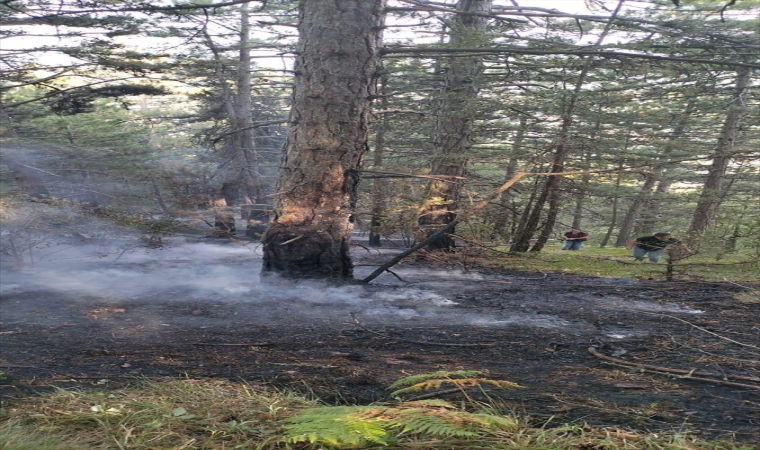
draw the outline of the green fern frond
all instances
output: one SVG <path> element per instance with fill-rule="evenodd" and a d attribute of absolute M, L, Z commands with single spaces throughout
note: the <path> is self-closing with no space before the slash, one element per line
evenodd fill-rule
<path fill-rule="evenodd" d="M 508 431 L 517 431 L 521 425 L 519 421 L 513 417 L 503 416 L 484 413 L 474 413 L 470 415 L 474 419 L 478 419 L 486 428 L 496 428 Z"/>
<path fill-rule="evenodd" d="M 446 438 L 473 439 L 494 431 L 513 431 L 519 425 L 513 419 L 486 413 L 470 413 L 459 409 L 450 403 L 439 399 L 401 402 L 397 405 L 344 406 L 309 408 L 286 420 L 283 442 L 320 444 L 341 448 L 358 448 L 371 444 L 387 446 L 406 435 Z M 392 395 L 436 388 L 446 383 L 463 388 L 487 384 L 504 388 L 522 387 L 512 382 L 483 378 L 481 372 L 471 371 L 441 371 L 404 378 L 391 385 L 397 387 L 408 386 L 395 391 Z"/>
<path fill-rule="evenodd" d="M 481 377 L 485 374 L 479 371 L 438 371 L 434 372 L 426 373 L 411 376 L 400 379 L 391 384 L 388 388 L 390 390 L 394 390 L 404 386 L 409 386 L 421 383 L 427 380 L 444 379 L 453 379 L 466 378 Z"/>
<path fill-rule="evenodd" d="M 407 433 L 443 437 L 475 437 L 480 434 L 469 428 L 477 428 L 476 422 L 480 422 L 480 418 L 472 421 L 469 413 L 458 411 L 427 409 L 410 409 L 399 411 L 399 423 L 402 433 Z"/>
<path fill-rule="evenodd" d="M 437 400 L 400 403 L 398 406 L 347 406 L 312 408 L 301 411 L 298 415 L 287 419 L 284 442 L 293 443 L 304 442 L 327 445 L 342 448 L 355 448 L 370 444 L 389 445 L 406 435 L 410 435 L 442 438 L 455 437 L 465 439 L 479 437 L 496 430 L 514 431 L 518 425 L 515 420 L 505 417 L 483 413 L 476 414 L 456 409 L 449 403 Z"/>
<path fill-rule="evenodd" d="M 316 443 L 337 446 L 361 446 L 370 443 L 384 445 L 388 445 L 392 437 L 387 430 L 387 421 L 379 416 L 385 408 L 377 407 L 353 406 L 340 406 L 336 407 L 322 407 L 303 410 L 296 416 L 287 419 L 288 424 L 284 426 L 285 432 L 285 441 L 291 443 L 303 442 Z"/>

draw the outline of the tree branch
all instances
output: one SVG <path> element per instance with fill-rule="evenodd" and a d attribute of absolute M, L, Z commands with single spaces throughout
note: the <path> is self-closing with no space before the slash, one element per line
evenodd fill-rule
<path fill-rule="evenodd" d="M 595 170 L 577 171 L 547 173 L 541 172 L 525 172 L 519 171 L 509 180 L 470 209 L 458 215 L 453 221 L 437 230 L 422 241 L 396 256 L 386 263 L 381 266 L 360 282 L 364 283 L 368 283 L 376 278 L 386 270 L 399 262 L 411 254 L 419 250 L 428 245 L 433 240 L 455 228 L 458 224 L 470 218 L 494 200 L 502 193 L 508 190 L 522 179 L 528 176 L 560 176 L 584 174 L 617 172 L 621 169 L 599 171 Z"/>
<path fill-rule="evenodd" d="M 724 61 L 696 58 L 688 58 L 638 53 L 627 53 L 605 50 L 575 50 L 571 49 L 541 50 L 514 47 L 464 48 L 418 47 L 394 47 L 383 47 L 380 52 L 383 56 L 410 54 L 416 55 L 423 54 L 444 54 L 461 53 L 467 56 L 474 53 L 483 54 L 513 54 L 536 55 L 564 55 L 587 56 L 596 56 L 608 58 L 632 58 L 705 64 L 738 67 L 746 67 L 760 69 L 760 64 L 731 61 Z"/>

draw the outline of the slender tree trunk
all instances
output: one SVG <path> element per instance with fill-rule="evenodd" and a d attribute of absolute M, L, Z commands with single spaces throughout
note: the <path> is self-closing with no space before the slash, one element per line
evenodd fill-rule
<path fill-rule="evenodd" d="M 505 173 L 505 180 L 511 179 L 517 171 L 519 164 L 524 152 L 522 147 L 526 131 L 527 131 L 528 122 L 527 117 L 521 116 L 520 121 L 520 126 L 515 136 L 510 156 Z M 498 236 L 504 234 L 504 230 L 508 222 L 516 222 L 515 211 L 511 208 L 502 208 L 502 212 L 498 214 L 494 226 L 493 236 Z M 506 191 L 499 196 L 498 203 L 512 203 L 512 196 L 510 191 Z"/>
<path fill-rule="evenodd" d="M 552 233 L 559 210 L 559 177 L 548 176 L 542 191 L 538 197 L 525 227 L 519 230 L 511 250 L 517 252 L 533 251 L 538 252 L 542 250 Z M 570 97 L 564 107 L 561 125 L 554 146 L 554 156 L 550 173 L 564 172 L 564 165 L 569 153 L 569 132 L 572 125 L 575 108 L 582 87 L 594 59 L 588 58 L 579 74 Z M 599 46 L 606 37 L 625 0 L 619 0 L 616 8 L 603 31 L 597 39 L 595 46 Z M 530 241 L 538 230 L 542 231 L 531 249 Z M 548 202 L 549 206 L 542 226 L 541 223 L 544 208 Z"/>
<path fill-rule="evenodd" d="M 677 118 L 672 132 L 657 162 L 653 165 L 652 172 L 648 175 L 645 183 L 637 197 L 638 205 L 634 205 L 640 210 L 632 213 L 640 219 L 633 222 L 633 235 L 640 236 L 654 233 L 655 226 L 659 218 L 662 199 L 669 189 L 670 181 L 666 176 L 666 167 L 669 163 L 668 157 L 678 146 L 683 137 L 684 132 L 695 110 L 696 100 L 690 99 L 682 112 Z M 621 228 L 616 245 L 623 246 L 631 237 L 630 233 Z M 649 185 L 650 177 L 652 178 L 652 185 Z M 655 183 L 658 187 L 653 190 Z"/>
<path fill-rule="evenodd" d="M 11 138 L 17 138 L 18 134 L 16 130 L 12 119 L 4 105 L 0 101 L 0 137 Z"/>
<path fill-rule="evenodd" d="M 640 192 L 636 195 L 628 209 L 624 218 L 614 246 L 620 247 L 625 246 L 631 236 L 640 214 L 642 208 L 651 194 L 654 187 L 657 181 L 656 175 L 652 173 L 647 173 L 643 184 L 640 189 Z"/>
<path fill-rule="evenodd" d="M 750 85 L 751 71 L 749 67 L 743 67 L 737 70 L 737 77 L 734 91 L 714 153 L 711 166 L 708 171 L 688 233 L 690 245 L 696 247 L 700 239 L 711 226 L 718 206 L 724 195 L 723 188 L 726 172 L 730 161 L 733 155 L 733 148 L 735 143 L 742 117 L 746 114 L 746 95 Z"/>
<path fill-rule="evenodd" d="M 149 177 L 154 196 L 161 209 L 163 213 L 172 217 L 173 213 L 166 203 L 162 194 L 160 188 L 158 181 L 155 176 L 151 173 Z"/>
<path fill-rule="evenodd" d="M 302 0 L 300 6 L 293 98 L 285 158 L 280 176 L 273 219 L 263 238 L 263 274 L 275 273 L 292 278 L 323 278 L 346 279 L 353 277 L 353 267 L 349 252 L 350 234 L 354 224 L 354 204 L 361 160 L 367 149 L 367 128 L 371 99 L 375 94 L 375 81 L 379 58 L 379 41 L 385 0 L 340 1 Z"/>
<path fill-rule="evenodd" d="M 609 225 L 605 234 L 603 238 L 600 243 L 600 247 L 606 247 L 611 239 L 611 236 L 617 224 L 618 211 L 619 197 L 619 191 L 622 180 L 622 171 L 623 167 L 622 163 L 619 167 L 619 171 L 616 179 L 615 185 L 614 196 L 612 202 L 612 208 L 610 220 Z"/>
<path fill-rule="evenodd" d="M 9 169 L 15 182 L 20 190 L 25 194 L 34 199 L 43 199 L 50 198 L 51 194 L 43 178 L 35 168 L 29 165 L 25 164 L 25 159 L 21 151 L 4 148 L 2 161 Z"/>
<path fill-rule="evenodd" d="M 368 243 L 370 247 L 381 247 L 381 228 L 383 224 L 383 217 L 385 214 L 386 204 L 385 200 L 387 193 L 387 179 L 380 177 L 373 180 L 371 222 L 370 226 L 369 241 Z M 388 116 L 385 112 L 377 125 L 373 161 L 373 167 L 376 169 L 381 169 L 383 165 L 385 138 L 385 134 L 388 127 Z M 385 90 L 387 82 L 387 78 L 383 75 L 380 79 L 380 85 L 381 109 L 386 112 L 388 108 L 388 103 Z"/>
<path fill-rule="evenodd" d="M 247 204 L 262 203 L 263 183 L 259 168 L 256 140 L 256 132 L 252 126 L 253 122 L 252 82 L 251 71 L 252 61 L 250 45 L 250 16 L 247 4 L 242 4 L 240 10 L 239 49 L 234 89 L 228 86 L 229 75 L 226 71 L 219 51 L 210 36 L 206 34 L 206 42 L 216 59 L 216 75 L 223 92 L 224 108 L 231 131 L 219 154 L 220 161 L 213 179 L 218 181 L 221 185 L 219 193 L 221 197 L 213 200 L 216 205 L 222 204 L 226 205 L 217 208 L 215 221 L 220 224 L 219 235 L 234 234 L 234 214 L 230 208 L 239 203 Z"/>
<path fill-rule="evenodd" d="M 589 174 L 585 174 L 581 176 L 580 187 L 576 187 L 575 192 L 575 207 L 573 213 L 573 218 L 571 228 L 580 230 L 582 226 L 584 204 L 586 199 L 591 178 Z M 582 156 L 583 165 L 582 170 L 588 170 L 591 165 L 591 151 L 584 149 Z M 589 140 L 595 141 L 601 130 L 601 120 L 597 118 L 592 132 L 589 137 Z M 596 112 L 601 115 L 602 109 L 601 104 Z"/>
<path fill-rule="evenodd" d="M 428 237 L 442 226 L 455 220 L 467 165 L 468 155 L 472 145 L 473 124 L 476 118 L 476 105 L 483 68 L 481 57 L 459 57 L 450 58 L 445 73 L 446 78 L 444 90 L 440 99 L 439 116 L 435 127 L 433 139 L 433 157 L 432 173 L 443 177 L 430 183 L 421 207 L 418 220 L 424 236 Z M 481 46 L 486 43 L 485 30 L 493 0 L 459 0 L 456 10 L 460 12 L 453 21 L 450 45 L 455 48 L 460 47 L 466 48 Z M 428 249 L 451 251 L 454 247 L 454 240 L 450 234 L 443 234 L 428 243 Z"/>

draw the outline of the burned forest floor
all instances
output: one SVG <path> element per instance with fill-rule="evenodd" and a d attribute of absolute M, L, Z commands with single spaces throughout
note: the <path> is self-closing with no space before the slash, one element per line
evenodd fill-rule
<path fill-rule="evenodd" d="M 748 287 L 730 283 L 672 282 L 517 272 L 469 260 L 466 271 L 453 255 L 447 259 L 410 257 L 367 285 L 333 285 L 310 281 L 260 281 L 260 248 L 254 243 L 175 237 L 161 249 L 127 251 L 96 259 L 65 260 L 2 270 L 0 314 L 0 390 L 4 403 L 53 388 L 112 389 L 143 379 L 186 378 L 220 378 L 296 390 L 318 397 L 329 404 L 363 404 L 389 400 L 387 386 L 404 376 L 440 371 L 478 370 L 489 379 L 516 382 L 522 389 L 472 389 L 466 395 L 529 417 L 537 425 L 571 423 L 655 432 L 690 432 L 709 439 L 729 438 L 752 445 L 760 442 L 760 302 L 741 299 Z M 369 250 L 356 247 L 356 278 L 362 279 L 398 250 Z M 465 394 L 443 388 L 438 397 L 456 401 Z"/>

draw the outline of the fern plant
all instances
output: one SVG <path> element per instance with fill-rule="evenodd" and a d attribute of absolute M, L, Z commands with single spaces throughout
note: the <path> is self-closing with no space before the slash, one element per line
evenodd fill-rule
<path fill-rule="evenodd" d="M 326 445 L 339 449 L 358 448 L 373 444 L 386 446 L 391 445 L 406 437 L 477 439 L 489 433 L 500 431 L 515 431 L 519 425 L 515 419 L 494 414 L 467 412 L 441 399 L 402 402 L 392 405 L 348 406 L 322 407 L 306 409 L 288 419 L 284 429 L 284 441 L 290 443 L 308 443 Z M 444 383 L 451 383 L 460 387 L 466 387 L 487 384 L 503 387 L 518 387 L 515 383 L 484 378 L 482 372 L 466 371 L 442 371 L 406 377 L 392 384 L 389 388 L 397 389 L 393 395 L 439 387 Z"/>
<path fill-rule="evenodd" d="M 439 389 L 445 384 L 460 388 L 489 385 L 501 388 L 522 388 L 519 384 L 513 382 L 501 380 L 495 380 L 484 377 L 484 373 L 477 371 L 439 371 L 435 372 L 416 375 L 403 378 L 390 385 L 388 389 L 392 389 L 391 396 L 396 397 L 404 394 Z"/>
<path fill-rule="evenodd" d="M 288 419 L 285 428 L 285 441 L 291 443 L 307 442 L 315 444 L 329 445 L 338 448 L 360 448 L 369 444 L 390 445 L 395 443 L 404 436 L 419 436 L 439 438 L 456 437 L 466 439 L 478 438 L 488 432 L 516 430 L 517 421 L 512 418 L 482 413 L 470 413 L 458 409 L 450 403 L 440 400 L 426 400 L 415 402 L 407 402 L 392 406 L 345 406 L 312 408 L 300 411 L 298 415 Z"/>

